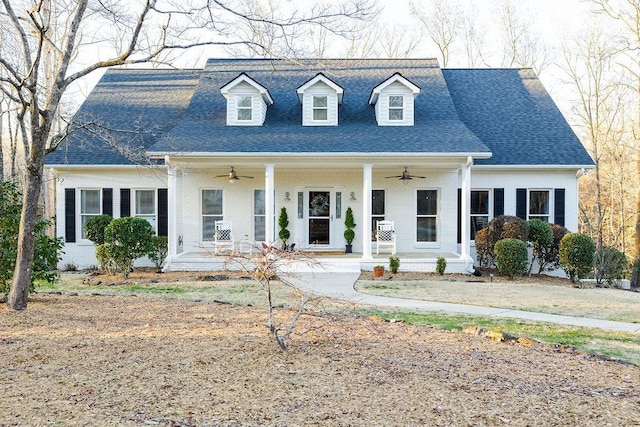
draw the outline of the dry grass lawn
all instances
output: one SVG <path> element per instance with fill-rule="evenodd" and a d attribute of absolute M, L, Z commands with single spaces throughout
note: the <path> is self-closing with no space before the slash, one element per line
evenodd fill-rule
<path fill-rule="evenodd" d="M 245 426 L 297 426 L 486 425 L 536 426 L 541 425 L 640 425 L 640 368 L 579 353 L 571 349 L 523 340 L 523 344 L 499 342 L 475 335 L 362 318 L 345 318 L 308 334 L 295 337 L 288 352 L 284 354 L 268 335 L 265 310 L 258 307 L 137 296 L 45 295 L 34 295 L 25 312 L 0 311 L 0 392 L 3 400 L 0 426 L 80 425 Z M 305 318 L 299 328 L 311 327 L 322 319 Z"/>

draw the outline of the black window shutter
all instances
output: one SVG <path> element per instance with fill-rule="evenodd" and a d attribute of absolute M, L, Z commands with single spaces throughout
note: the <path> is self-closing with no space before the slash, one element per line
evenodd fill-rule
<path fill-rule="evenodd" d="M 495 188 L 493 191 L 494 200 L 493 201 L 493 216 L 495 217 L 499 216 L 504 215 L 504 188 Z"/>
<path fill-rule="evenodd" d="M 565 189 L 555 189 L 554 194 L 554 223 L 564 227 L 565 223 Z"/>
<path fill-rule="evenodd" d="M 158 231 L 157 229 L 158 236 L 168 236 L 168 192 L 166 188 L 159 188 L 158 191 L 157 201 L 158 223 L 157 222 Z"/>
<path fill-rule="evenodd" d="M 126 217 L 130 216 L 130 202 L 131 196 L 130 198 L 131 190 L 129 189 L 124 188 L 120 189 L 120 217 Z"/>
<path fill-rule="evenodd" d="M 102 188 L 102 213 L 113 217 L 113 189 L 109 188 Z"/>
<path fill-rule="evenodd" d="M 463 242 L 461 240 L 462 230 L 462 214 L 461 210 L 462 200 L 462 190 L 459 188 L 457 192 L 457 204 L 458 208 L 457 225 L 457 241 L 459 244 Z"/>
<path fill-rule="evenodd" d="M 523 219 L 527 219 L 527 189 L 517 189 L 516 200 L 516 216 Z"/>
<path fill-rule="evenodd" d="M 65 188 L 65 242 L 76 242 L 76 233 L 75 196 L 75 188 Z"/>

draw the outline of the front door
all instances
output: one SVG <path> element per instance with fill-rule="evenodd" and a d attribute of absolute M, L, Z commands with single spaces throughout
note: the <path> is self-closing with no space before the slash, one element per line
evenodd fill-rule
<path fill-rule="evenodd" d="M 310 246 L 330 247 L 332 243 L 331 238 L 331 231 L 333 219 L 332 195 L 331 191 L 325 190 L 309 190 L 307 196 L 308 218 L 308 230 L 307 241 Z"/>

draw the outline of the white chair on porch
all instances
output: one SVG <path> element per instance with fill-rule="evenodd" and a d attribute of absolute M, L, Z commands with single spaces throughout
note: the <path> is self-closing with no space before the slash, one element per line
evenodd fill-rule
<path fill-rule="evenodd" d="M 214 253 L 219 254 L 222 249 L 226 249 L 230 252 L 233 252 L 234 248 L 234 238 L 232 232 L 232 225 L 230 221 L 215 221 L 214 244 Z"/>
<path fill-rule="evenodd" d="M 395 222 L 391 221 L 382 220 L 377 222 L 376 233 L 376 254 L 380 254 L 379 253 L 380 248 L 391 248 L 391 254 L 395 256 L 396 250 L 396 237 L 394 227 L 394 223 Z"/>

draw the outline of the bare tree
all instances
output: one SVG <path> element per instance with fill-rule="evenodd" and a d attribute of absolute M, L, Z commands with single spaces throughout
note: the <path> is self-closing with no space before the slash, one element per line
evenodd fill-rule
<path fill-rule="evenodd" d="M 421 23 L 423 28 L 437 47 L 439 51 L 442 67 L 446 68 L 449 63 L 453 44 L 460 35 L 462 24 L 462 12 L 459 3 L 451 0 L 430 0 L 431 8 L 425 9 L 416 2 L 410 2 L 410 9 L 413 16 Z"/>
<path fill-rule="evenodd" d="M 16 124 L 26 155 L 24 199 L 19 234 L 16 267 L 8 300 L 9 309 L 26 309 L 31 265 L 34 254 L 34 233 L 43 178 L 45 155 L 56 148 L 67 136 L 67 128 L 57 128 L 67 92 L 72 84 L 98 69 L 122 65 L 161 62 L 172 52 L 203 46 L 247 46 L 253 49 L 270 52 L 273 46 L 263 46 L 260 41 L 247 38 L 245 33 L 238 30 L 245 21 L 265 25 L 281 37 L 281 43 L 292 49 L 298 45 L 295 37 L 300 27 L 318 26 L 341 35 L 344 19 L 368 19 L 375 12 L 370 0 L 354 0 L 334 5 L 312 4 L 304 10 L 282 8 L 283 13 L 263 17 L 259 11 L 246 11 L 235 2 L 220 0 L 144 0 L 127 4 L 114 0 L 1 0 L 0 14 L 6 43 L 0 52 L 1 82 L 0 90 L 18 107 Z M 16 46 L 15 52 L 5 49 L 5 45 Z M 45 67 L 53 71 L 50 76 L 46 76 Z"/>

